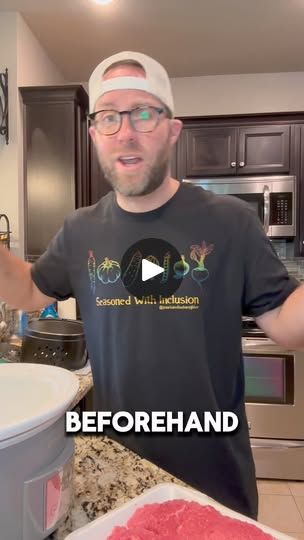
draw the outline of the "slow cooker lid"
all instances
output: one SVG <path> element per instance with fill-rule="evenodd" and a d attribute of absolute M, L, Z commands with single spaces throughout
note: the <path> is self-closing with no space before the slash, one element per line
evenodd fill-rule
<path fill-rule="evenodd" d="M 26 432 L 30 434 L 31 430 L 45 423 L 51 419 L 57 419 L 67 410 L 78 392 L 79 384 L 77 376 L 69 371 L 59 367 L 39 364 L 15 363 L 13 364 L 5 364 L 0 366 L 0 442 Z"/>

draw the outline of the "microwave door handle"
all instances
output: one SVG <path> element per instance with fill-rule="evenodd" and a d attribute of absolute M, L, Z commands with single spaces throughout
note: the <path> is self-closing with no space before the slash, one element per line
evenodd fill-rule
<path fill-rule="evenodd" d="M 264 228 L 266 235 L 269 231 L 270 211 L 270 193 L 269 186 L 265 185 L 264 188 L 263 192 L 264 204 Z"/>

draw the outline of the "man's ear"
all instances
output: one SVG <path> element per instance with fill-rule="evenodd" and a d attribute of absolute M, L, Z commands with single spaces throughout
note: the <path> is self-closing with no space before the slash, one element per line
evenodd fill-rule
<path fill-rule="evenodd" d="M 90 136 L 94 144 L 96 143 L 96 131 L 94 126 L 90 126 L 88 131 L 89 131 Z"/>
<path fill-rule="evenodd" d="M 170 120 L 170 137 L 172 145 L 174 145 L 176 142 L 181 132 L 183 125 L 182 121 L 178 119 L 175 118 Z"/>

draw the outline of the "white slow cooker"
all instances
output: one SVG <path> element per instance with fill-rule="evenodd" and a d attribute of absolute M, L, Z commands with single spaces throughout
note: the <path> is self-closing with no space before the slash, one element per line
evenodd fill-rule
<path fill-rule="evenodd" d="M 72 499 L 72 483 L 74 452 L 74 441 L 72 437 L 65 434 L 65 414 L 77 393 L 79 384 L 76 375 L 65 369 L 53 366 L 38 364 L 15 363 L 0 365 L 0 516 L 1 540 L 43 540 L 55 530 L 68 513 Z"/>

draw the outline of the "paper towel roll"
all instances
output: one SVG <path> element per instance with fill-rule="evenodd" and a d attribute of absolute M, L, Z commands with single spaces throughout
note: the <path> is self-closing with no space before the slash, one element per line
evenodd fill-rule
<path fill-rule="evenodd" d="M 57 306 L 57 311 L 60 318 L 65 319 L 69 319 L 76 320 L 76 301 L 74 298 L 70 298 L 64 301 L 58 301 Z"/>

